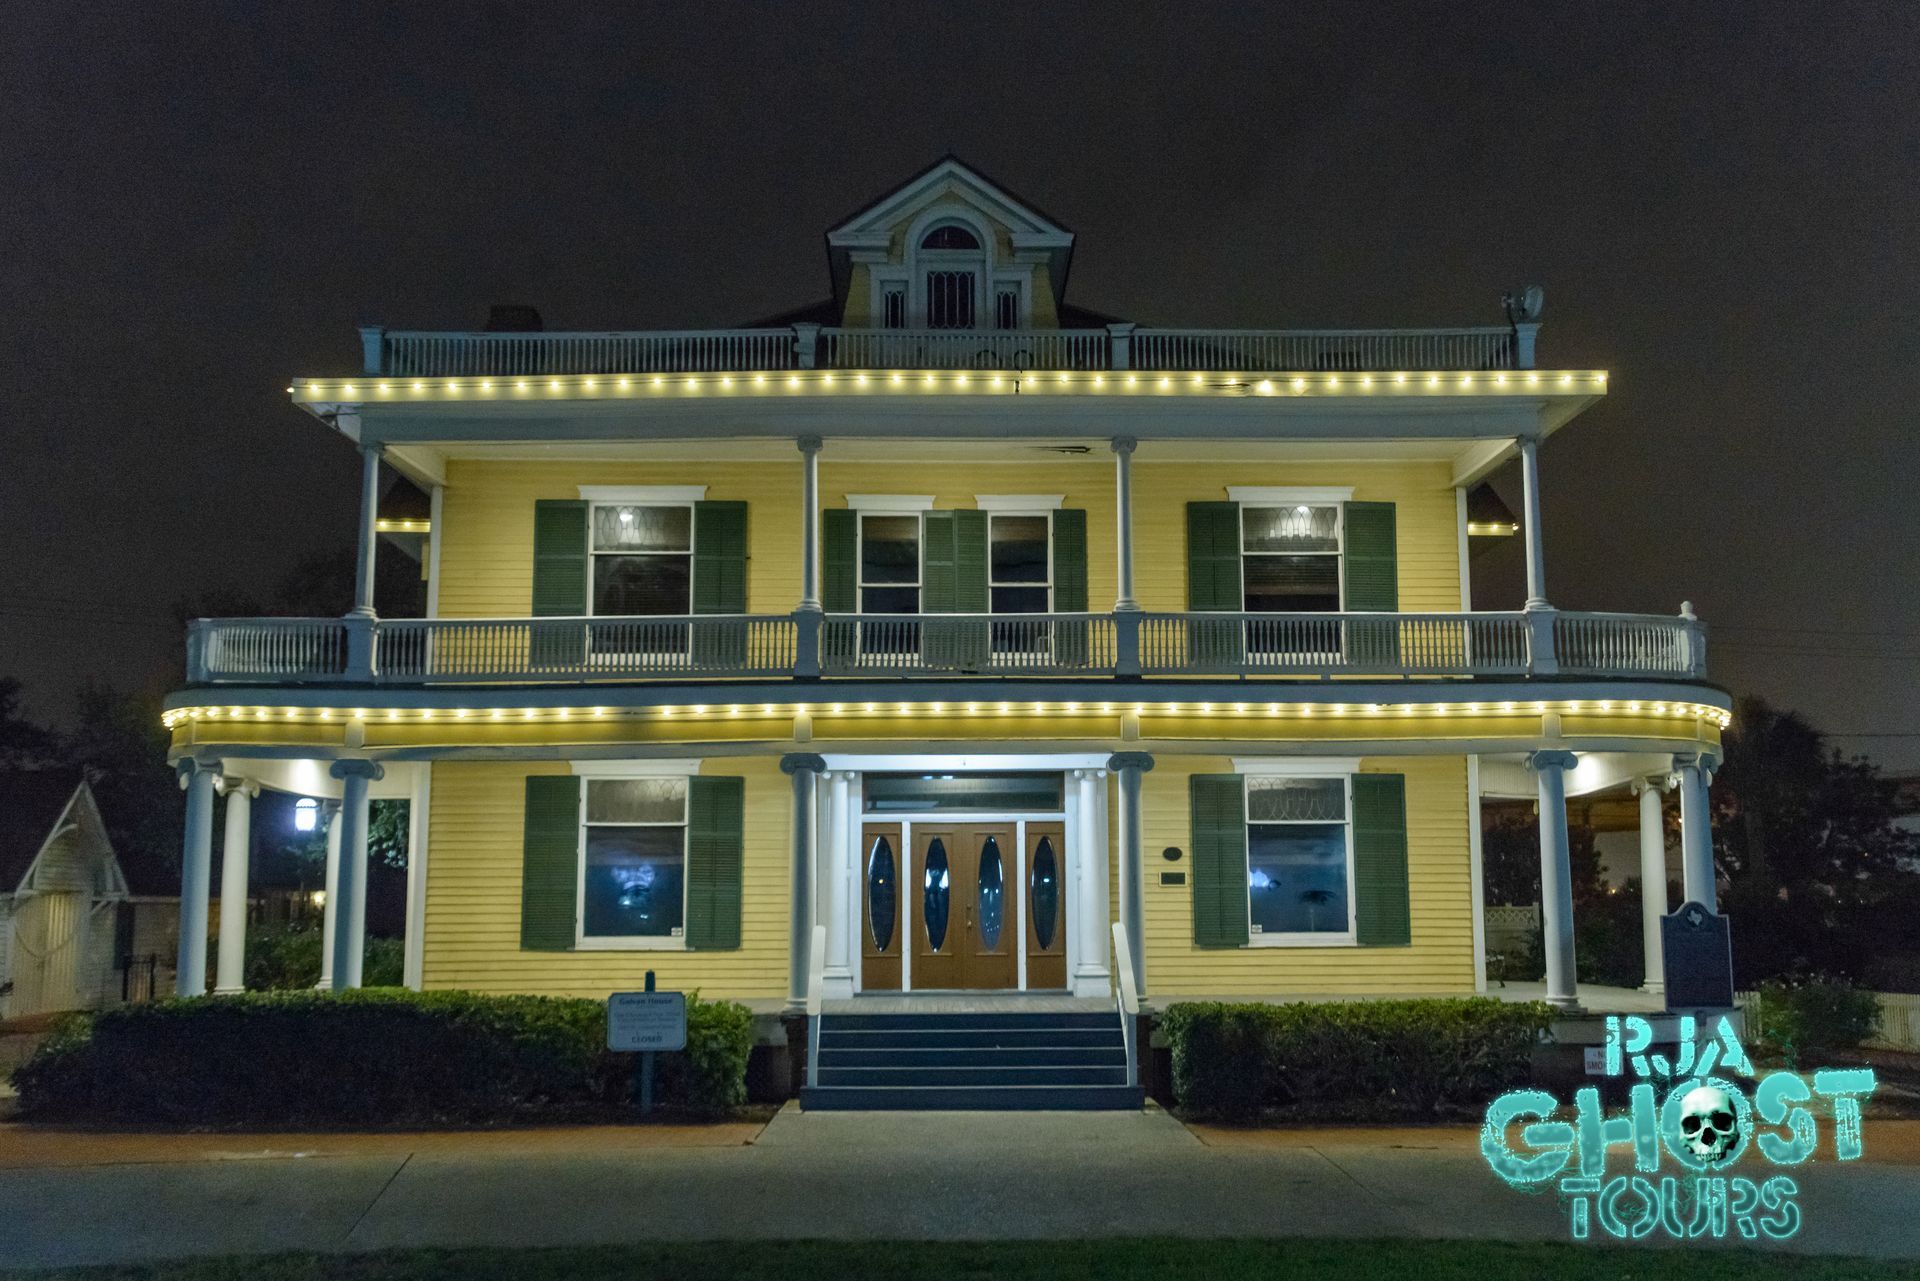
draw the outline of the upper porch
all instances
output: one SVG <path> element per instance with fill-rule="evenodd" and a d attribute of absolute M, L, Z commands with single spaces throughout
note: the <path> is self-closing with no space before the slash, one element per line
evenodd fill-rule
<path fill-rule="evenodd" d="M 940 370 L 1193 373 L 1348 373 L 1522 371 L 1534 369 L 1538 324 L 1402 329 L 1319 329 L 1315 330 L 1163 328 L 1116 322 L 1100 328 L 960 329 L 858 328 L 802 323 L 785 326 L 699 330 L 565 332 L 445 332 L 362 327 L 362 374 L 377 378 L 491 378 L 801 371 Z"/>

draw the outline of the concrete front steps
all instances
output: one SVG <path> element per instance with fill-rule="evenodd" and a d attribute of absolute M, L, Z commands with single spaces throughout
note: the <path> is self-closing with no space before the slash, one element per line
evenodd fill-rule
<path fill-rule="evenodd" d="M 829 1012 L 820 1017 L 819 1084 L 802 1088 L 800 1100 L 803 1110 L 1117 1110 L 1143 1107 L 1143 1089 L 1127 1085 L 1126 1057 L 1118 1013 L 1105 1011 L 846 1014 Z"/>

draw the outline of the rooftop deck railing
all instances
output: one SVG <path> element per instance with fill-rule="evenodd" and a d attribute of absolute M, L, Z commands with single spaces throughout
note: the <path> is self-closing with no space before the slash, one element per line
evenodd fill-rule
<path fill-rule="evenodd" d="M 1705 678 L 1705 628 L 1693 617 L 1556 612 L 1550 609 L 1512 612 L 1291 614 L 1138 612 L 999 615 L 714 615 L 674 617 L 467 619 L 201 619 L 188 627 L 188 681 L 195 685 L 363 684 L 405 686 L 590 683 L 738 679 L 1148 678 L 1323 679 L 1352 676 L 1390 679 L 1580 677 L 1696 680 Z"/>
<path fill-rule="evenodd" d="M 696 331 L 500 332 L 362 331 L 365 374 L 398 377 L 444 377 L 778 371 L 792 369 L 974 369 L 1067 371 L 1129 370 L 1174 372 L 1469 371 L 1532 368 L 1535 325 L 1429 329 L 1283 330 L 1156 329 L 1116 323 L 1101 329 L 968 330 L 861 329 L 800 324 L 787 327 Z"/>

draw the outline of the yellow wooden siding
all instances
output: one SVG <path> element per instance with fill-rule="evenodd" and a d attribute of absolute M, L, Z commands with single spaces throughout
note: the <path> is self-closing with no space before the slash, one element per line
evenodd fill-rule
<path fill-rule="evenodd" d="M 536 774 L 565 774 L 567 764 L 542 762 L 439 762 L 434 764 L 423 962 L 424 987 L 599 998 L 614 990 L 638 990 L 650 968 L 662 988 L 695 991 L 712 998 L 779 998 L 787 987 L 791 791 L 774 758 L 709 760 L 702 774 L 746 778 L 741 948 L 723 951 L 631 950 L 536 952 L 519 948 L 525 777 Z"/>
<path fill-rule="evenodd" d="M 527 617 L 531 610 L 534 503 L 543 499 L 578 499 L 580 485 L 706 485 L 708 500 L 748 502 L 748 613 L 787 613 L 798 598 L 801 467 L 797 451 L 793 463 L 701 461 L 451 461 L 440 515 L 445 535 L 440 564 L 439 612 L 447 618 Z"/>
<path fill-rule="evenodd" d="M 1186 505 L 1195 501 L 1226 501 L 1228 486 L 1352 486 L 1355 501 L 1386 501 L 1396 504 L 1399 600 L 1402 612 L 1460 610 L 1459 550 L 1456 500 L 1447 463 L 1296 462 L 1178 463 L 1136 461 L 1133 481 L 1135 518 L 1136 594 L 1144 610 L 1175 611 L 1187 609 Z M 1102 540 L 1111 548 L 1111 534 Z"/>
<path fill-rule="evenodd" d="M 857 262 L 851 266 L 845 303 L 841 321 L 842 326 L 850 328 L 862 328 L 876 325 L 878 319 L 871 314 L 872 308 L 871 273 L 867 264 Z"/>
<path fill-rule="evenodd" d="M 1004 462 L 911 462 L 865 463 L 824 460 L 821 465 L 821 500 L 824 507 L 845 507 L 848 494 L 933 495 L 935 509 L 974 509 L 978 494 L 1064 495 L 1062 506 L 1087 511 L 1088 573 L 1088 608 L 1094 611 L 1111 610 L 1115 595 L 1116 567 L 1114 552 L 1114 488 L 1112 459 L 1096 455 L 1066 456 L 1043 452 L 1019 442 L 991 446 Z"/>
<path fill-rule="evenodd" d="M 749 613 L 788 613 L 798 600 L 801 468 L 795 462 L 459 461 L 451 463 L 443 502 L 439 605 L 443 617 L 524 617 L 531 608 L 533 511 L 536 500 L 577 498 L 579 485 L 707 485 L 709 498 L 749 503 Z M 1459 609 L 1458 536 L 1454 495 L 1445 464 L 1313 463 L 1140 463 L 1135 470 L 1137 596 L 1149 611 L 1186 608 L 1186 504 L 1225 499 L 1227 485 L 1351 485 L 1356 499 L 1396 503 L 1401 609 L 1408 611 L 1451 611 Z M 822 504 L 843 507 L 848 493 L 933 494 L 937 508 L 972 508 L 978 493 L 1064 493 L 1065 505 L 1087 510 L 1089 608 L 1110 609 L 1115 595 L 1113 464 L 1103 453 L 1076 457 L 1042 453 L 1016 442 L 996 447 L 1006 460 L 990 462 L 909 461 L 864 463 L 829 459 L 821 463 Z"/>
<path fill-rule="evenodd" d="M 1473 926 L 1466 772 L 1463 757 L 1370 758 L 1362 770 L 1406 775 L 1412 944 L 1402 947 L 1281 947 L 1202 949 L 1192 943 L 1190 777 L 1195 773 L 1232 773 L 1228 758 L 1162 756 L 1143 780 L 1144 921 L 1148 991 L 1155 996 L 1462 994 L 1474 991 Z M 1161 870 L 1185 870 L 1187 885 L 1160 885 Z M 1189 854 L 1178 865 L 1164 862 L 1160 851 L 1175 846 Z M 1117 783 L 1110 797 L 1117 804 Z M 1109 825 L 1118 831 L 1117 814 Z M 1111 884 L 1119 884 L 1116 866 Z"/>

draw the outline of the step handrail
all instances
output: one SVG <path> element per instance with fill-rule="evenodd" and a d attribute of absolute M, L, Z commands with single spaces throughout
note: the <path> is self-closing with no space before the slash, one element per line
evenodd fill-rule
<path fill-rule="evenodd" d="M 1127 1071 L 1127 1086 L 1139 1086 L 1139 1048 L 1137 1044 L 1137 1017 L 1140 1007 L 1134 976 L 1130 945 L 1124 923 L 1117 921 L 1112 924 L 1114 971 L 1116 986 L 1116 1007 L 1120 1017 Z"/>
<path fill-rule="evenodd" d="M 824 925 L 816 924 L 811 931 L 806 998 L 806 1013 L 808 1020 L 806 1083 L 809 1087 L 818 1086 L 822 998 L 827 940 L 827 931 Z"/>

